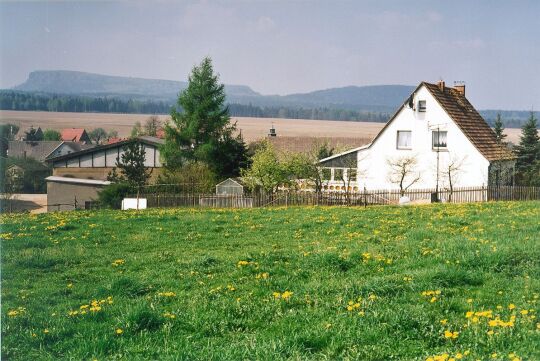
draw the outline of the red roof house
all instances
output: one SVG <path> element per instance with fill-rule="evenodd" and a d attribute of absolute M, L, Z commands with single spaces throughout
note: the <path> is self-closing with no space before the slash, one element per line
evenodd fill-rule
<path fill-rule="evenodd" d="M 61 140 L 66 141 L 79 142 L 87 144 L 91 143 L 91 141 L 85 129 L 81 128 L 71 128 L 69 129 L 63 129 L 61 132 Z"/>
<path fill-rule="evenodd" d="M 166 138 L 165 137 L 165 132 L 164 128 L 159 128 L 156 132 L 156 137 L 162 139 Z"/>

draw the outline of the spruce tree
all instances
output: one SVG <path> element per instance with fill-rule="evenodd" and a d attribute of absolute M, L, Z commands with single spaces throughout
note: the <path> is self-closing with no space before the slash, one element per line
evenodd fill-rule
<path fill-rule="evenodd" d="M 223 83 L 219 83 L 218 75 L 214 74 L 211 58 L 207 57 L 199 65 L 194 67 L 189 78 L 188 86 L 179 96 L 177 104 L 183 111 L 172 110 L 171 115 L 172 122 L 165 126 L 165 136 L 166 142 L 162 149 L 162 154 L 166 167 L 170 170 L 178 169 L 187 164 L 198 161 L 207 164 L 220 178 L 239 174 L 239 169 L 246 160 L 246 150 L 243 140 L 233 135 L 236 129 L 235 124 L 231 124 L 228 108 L 225 104 L 226 97 Z"/>
<path fill-rule="evenodd" d="M 532 111 L 529 118 L 523 126 L 519 145 L 516 148 L 517 157 L 516 166 L 518 182 L 524 185 L 530 184 L 530 178 L 527 176 L 536 163 L 540 161 L 540 139 L 538 132 L 537 120 Z"/>
<path fill-rule="evenodd" d="M 120 159 L 117 157 L 116 166 L 109 174 L 107 178 L 109 181 L 127 183 L 132 187 L 137 189 L 145 185 L 150 177 L 151 173 L 144 165 L 145 159 L 145 151 L 142 145 L 135 141 L 131 141 L 127 145 L 123 147 L 123 152 Z M 120 169 L 120 174 L 117 173 L 116 168 Z"/>
<path fill-rule="evenodd" d="M 498 144 L 504 144 L 504 139 L 508 135 L 504 134 L 504 125 L 500 113 L 498 113 L 494 125 L 494 130 Z"/>

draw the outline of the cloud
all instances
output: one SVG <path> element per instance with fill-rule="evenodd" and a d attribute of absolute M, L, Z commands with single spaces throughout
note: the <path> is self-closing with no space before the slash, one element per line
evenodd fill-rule
<path fill-rule="evenodd" d="M 435 51 L 445 51 L 468 50 L 475 50 L 482 49 L 486 47 L 486 43 L 482 39 L 478 38 L 471 39 L 459 39 L 451 41 L 432 41 L 427 44 Z"/>
<path fill-rule="evenodd" d="M 182 24 L 187 28 L 196 28 L 207 27 L 218 28 L 221 26 L 232 26 L 236 23 L 234 10 L 229 7 L 224 7 L 217 4 L 204 1 L 192 4 L 186 7 L 182 17 Z"/>
<path fill-rule="evenodd" d="M 248 24 L 252 26 L 256 31 L 261 32 L 265 32 L 273 30 L 276 26 L 275 22 L 272 18 L 265 16 L 260 16 L 255 23 Z"/>
<path fill-rule="evenodd" d="M 484 48 L 486 44 L 485 43 L 482 39 L 476 38 L 474 39 L 460 40 L 456 40 L 451 43 L 455 47 L 465 49 L 480 49 Z"/>
<path fill-rule="evenodd" d="M 428 11 L 426 15 L 427 20 L 434 23 L 439 22 L 441 21 L 443 17 L 442 16 L 441 14 L 435 11 Z"/>

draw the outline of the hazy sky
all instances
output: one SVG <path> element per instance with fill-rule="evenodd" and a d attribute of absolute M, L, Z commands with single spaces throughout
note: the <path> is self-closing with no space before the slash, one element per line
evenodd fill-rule
<path fill-rule="evenodd" d="M 461 79 L 467 83 L 467 96 L 477 108 L 540 110 L 540 1 L 469 1 L 333 1 L 195 1 L 39 2 L 0 2 L 0 87 L 11 87 L 24 81 L 31 70 L 66 69 L 125 76 L 185 80 L 192 66 L 207 55 L 211 56 L 223 82 L 230 84 L 244 84 L 263 94 L 284 94 L 350 85 L 399 84 L 415 85 L 422 80 L 435 82 L 441 77 L 449 84 Z"/>

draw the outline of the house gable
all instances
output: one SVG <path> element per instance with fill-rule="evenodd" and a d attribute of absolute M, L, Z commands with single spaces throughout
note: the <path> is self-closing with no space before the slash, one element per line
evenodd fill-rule
<path fill-rule="evenodd" d="M 76 142 L 89 143 L 91 142 L 89 137 L 85 129 L 81 128 L 71 128 L 69 129 L 63 129 L 61 132 L 61 138 L 63 141 Z"/>
<path fill-rule="evenodd" d="M 509 149 L 498 143 L 494 132 L 463 94 L 458 90 L 454 88 L 442 87 L 436 84 L 422 83 L 431 93 L 436 100 L 450 117 L 478 150 L 488 161 L 507 160 L 515 159 L 516 157 Z"/>

